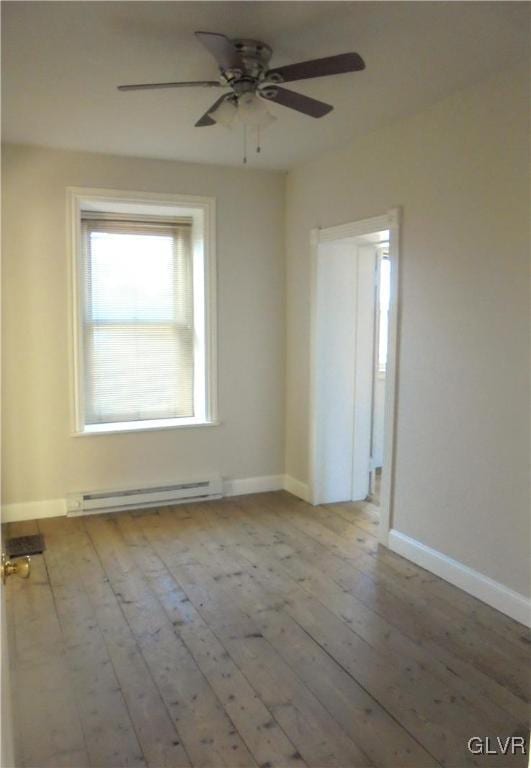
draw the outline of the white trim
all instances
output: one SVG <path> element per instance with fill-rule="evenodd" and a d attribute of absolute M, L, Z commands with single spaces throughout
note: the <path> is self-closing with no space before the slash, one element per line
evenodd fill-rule
<path fill-rule="evenodd" d="M 284 486 L 284 475 L 273 475 L 271 476 L 261 476 L 248 478 L 232 479 L 225 479 L 223 486 L 223 490 L 224 496 L 235 496 L 258 493 L 268 492 L 282 490 Z"/>
<path fill-rule="evenodd" d="M 283 489 L 307 502 L 310 502 L 310 487 L 306 484 L 289 475 L 285 475 L 284 478 Z"/>
<path fill-rule="evenodd" d="M 395 457 L 397 398 L 397 378 L 399 335 L 399 292 L 400 208 L 391 208 L 384 214 L 370 218 L 323 229 L 315 228 L 310 231 L 311 262 L 310 267 L 310 383 L 309 406 L 309 484 L 306 497 L 299 496 L 315 505 L 320 503 L 316 469 L 317 463 L 316 384 L 315 369 L 316 365 L 317 333 L 317 269 L 319 244 L 352 237 L 358 237 L 389 229 L 389 257 L 391 264 L 391 282 L 389 316 L 388 356 L 386 372 L 384 456 L 383 466 L 379 532 L 379 541 L 386 546 L 393 516 Z"/>
<path fill-rule="evenodd" d="M 66 516 L 66 505 L 64 499 L 49 499 L 51 500 L 20 502 L 2 505 L 2 511 L 1 518 L 3 523 L 62 516 Z"/>
<path fill-rule="evenodd" d="M 487 604 L 526 626 L 531 627 L 531 599 L 513 590 L 485 575 L 427 546 L 395 529 L 389 530 L 388 545 L 391 550 L 433 573 Z"/>
<path fill-rule="evenodd" d="M 320 232 L 319 228 L 313 228 L 310 235 L 310 341 L 309 362 L 310 366 L 309 385 L 309 472 L 308 495 L 307 501 L 316 506 L 319 502 L 317 486 L 318 482 L 317 477 L 317 421 L 316 417 L 317 399 L 316 393 L 317 389 L 317 348 L 318 344 L 317 313 L 317 306 L 318 292 L 317 288 L 318 274 L 318 250 L 320 239 Z"/>
<path fill-rule="evenodd" d="M 328 242 L 353 237 L 358 237 L 380 231 L 389 229 L 396 213 L 398 209 L 391 209 L 385 214 L 336 226 L 314 230 L 318 232 L 318 238 L 319 242 Z"/>
<path fill-rule="evenodd" d="M 81 436 L 85 434 L 83 392 L 83 357 L 81 345 L 83 317 L 81 299 L 83 288 L 81 270 L 81 211 L 89 209 L 109 211 L 126 209 L 132 213 L 146 212 L 147 207 L 156 215 L 171 214 L 178 207 L 183 215 L 191 217 L 195 233 L 193 258 L 196 266 L 200 261 L 204 272 L 204 305 L 201 309 L 201 318 L 196 318 L 197 328 L 204 334 L 204 354 L 195 362 L 200 374 L 204 370 L 204 376 L 194 377 L 196 381 L 205 380 L 204 413 L 198 413 L 197 418 L 204 424 L 216 423 L 218 418 L 217 403 L 217 311 L 216 298 L 217 278 L 215 245 L 216 203 L 215 198 L 186 195 L 165 194 L 95 188 L 68 187 L 66 191 L 67 199 L 67 250 L 69 255 L 68 290 L 70 319 L 69 370 L 70 375 L 72 436 Z M 130 426 L 121 430 L 101 430 L 101 433 L 138 431 Z M 169 423 L 159 428 L 176 427 L 175 423 Z M 196 386 L 194 397 L 197 401 L 199 393 Z"/>
<path fill-rule="evenodd" d="M 133 422 L 123 422 L 87 425 L 84 431 L 76 434 L 75 437 L 89 437 L 112 434 L 118 434 L 138 432 L 158 431 L 172 429 L 176 429 L 180 430 L 184 429 L 219 426 L 222 422 L 218 421 L 199 421 L 195 419 L 183 419 L 168 419 L 152 420 Z"/>
<path fill-rule="evenodd" d="M 382 471 L 378 534 L 379 542 L 387 546 L 390 529 L 393 523 L 393 515 L 396 455 L 396 429 L 398 393 L 398 368 L 400 339 L 399 330 L 400 284 L 400 210 L 396 207 L 388 212 L 390 276 L 390 297 L 388 319 L 388 341 L 385 380 L 383 464 Z"/>
<path fill-rule="evenodd" d="M 205 300 L 205 379 L 206 395 L 205 399 L 206 407 L 205 420 L 210 421 L 215 421 L 219 418 L 218 405 L 218 379 L 217 336 L 218 323 L 217 308 L 217 272 L 216 249 L 216 200 L 213 196 L 206 198 L 201 198 L 205 207 L 204 214 L 205 254 L 204 258 L 205 272 L 205 290 L 204 294 Z"/>

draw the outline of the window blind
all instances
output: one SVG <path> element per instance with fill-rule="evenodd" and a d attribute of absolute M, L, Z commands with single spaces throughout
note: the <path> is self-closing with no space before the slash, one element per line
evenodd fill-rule
<path fill-rule="evenodd" d="M 84 329 L 84 407 L 86 425 L 94 424 L 194 417 L 194 366 L 193 285 L 190 225 L 159 222 L 97 219 L 92 216 L 81 220 L 84 248 Z"/>

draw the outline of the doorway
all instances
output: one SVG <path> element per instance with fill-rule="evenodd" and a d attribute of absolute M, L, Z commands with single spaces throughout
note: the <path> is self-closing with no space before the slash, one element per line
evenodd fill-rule
<path fill-rule="evenodd" d="M 398 210 L 393 210 L 384 215 L 333 228 L 314 230 L 312 234 L 312 314 L 310 484 L 312 504 L 373 500 L 378 493 L 380 520 L 380 540 L 386 544 L 391 517 L 395 400 L 398 273 Z"/>

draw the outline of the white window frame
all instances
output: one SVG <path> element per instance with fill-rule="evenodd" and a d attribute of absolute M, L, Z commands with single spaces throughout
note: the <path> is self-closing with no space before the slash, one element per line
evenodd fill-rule
<path fill-rule="evenodd" d="M 382 380 L 386 378 L 387 368 L 387 359 L 384 369 L 380 368 L 378 356 L 379 354 L 379 344 L 380 324 L 381 320 L 380 305 L 381 279 L 381 263 L 385 257 L 390 262 L 389 249 L 389 244 L 386 245 L 378 249 L 378 285 L 376 309 L 375 337 L 377 340 L 376 348 L 377 354 L 375 361 L 375 372 L 376 378 Z M 388 317 L 388 328 L 389 326 L 389 308 L 387 313 Z"/>
<path fill-rule="evenodd" d="M 174 195 L 90 188 L 68 187 L 67 192 L 68 248 L 70 253 L 69 288 L 71 326 L 70 365 L 72 428 L 72 436 L 89 436 L 129 432 L 211 426 L 219 424 L 217 408 L 216 269 L 215 238 L 215 198 L 184 195 Z M 84 211 L 191 218 L 194 280 L 194 330 L 196 337 L 194 348 L 194 404 L 205 404 L 193 417 L 86 425 L 84 415 L 83 299 L 84 292 L 82 262 L 82 215 Z"/>

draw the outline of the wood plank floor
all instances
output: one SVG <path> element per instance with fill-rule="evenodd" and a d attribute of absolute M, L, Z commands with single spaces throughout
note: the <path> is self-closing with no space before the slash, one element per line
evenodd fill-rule
<path fill-rule="evenodd" d="M 6 591 L 13 671 L 18 765 L 34 768 L 126 767 L 177 768 L 188 766 L 348 768 L 366 765 L 399 768 L 483 765 L 524 767 L 526 756 L 472 755 L 467 749 L 468 738 L 529 734 L 531 640 L 525 628 L 438 578 L 377 545 L 374 509 L 369 503 L 313 507 L 283 492 L 184 506 L 78 518 L 58 518 L 9 525 L 8 536 L 42 531 L 46 539 L 46 554 L 34 557 L 31 580 L 9 579 Z"/>

